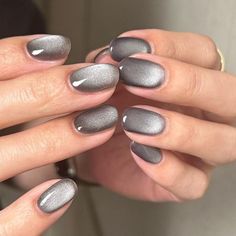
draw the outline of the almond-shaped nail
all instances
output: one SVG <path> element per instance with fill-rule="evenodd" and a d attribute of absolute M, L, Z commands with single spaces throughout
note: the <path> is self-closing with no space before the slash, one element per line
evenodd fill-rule
<path fill-rule="evenodd" d="M 165 121 L 164 117 L 157 113 L 152 111 L 140 108 L 133 107 L 126 110 L 123 115 L 122 121 L 123 129 L 127 131 L 145 135 L 156 135 L 161 133 L 165 128 Z"/>
<path fill-rule="evenodd" d="M 156 164 L 158 164 L 162 159 L 162 155 L 160 149 L 138 143 L 134 142 L 132 142 L 131 145 L 131 151 L 139 157 L 145 161 L 149 163 Z"/>
<path fill-rule="evenodd" d="M 102 106 L 85 111 L 75 118 L 74 124 L 76 129 L 81 133 L 90 134 L 102 131 L 110 128 L 114 126 L 115 126 L 116 123 L 118 119 L 118 113 L 116 108 L 112 106 L 108 105 L 102 105 Z"/>
<path fill-rule="evenodd" d="M 131 86 L 146 88 L 155 88 L 160 87 L 163 83 L 165 79 L 165 69 L 159 64 L 149 61 L 141 59 L 133 58 L 126 58 L 119 63 L 120 76 L 120 80 L 125 84 Z"/>
<path fill-rule="evenodd" d="M 125 58 L 131 55 L 138 53 L 151 53 L 151 48 L 148 42 L 144 40 L 139 38 L 129 37 L 120 37 L 111 41 L 110 46 L 110 53 L 112 58 L 116 61 L 120 61 Z"/>
<path fill-rule="evenodd" d="M 84 67 L 76 71 L 71 75 L 70 80 L 71 85 L 77 90 L 84 92 L 95 92 L 115 87 L 119 80 L 119 70 L 115 66 L 108 64 L 95 64 L 97 65 L 93 65 L 86 67 Z"/>
<path fill-rule="evenodd" d="M 60 35 L 46 35 L 48 36 L 43 36 L 39 38 L 34 39 L 27 44 L 27 48 L 28 52 L 33 58 L 44 61 L 48 61 L 59 60 L 67 57 L 71 49 L 71 44 L 70 39 Z"/>
<path fill-rule="evenodd" d="M 60 209 L 64 206 L 70 202 L 76 197 L 78 192 L 78 188 L 76 184 L 73 180 L 69 179 L 62 179 L 54 184 L 45 191 L 39 198 L 37 204 L 40 210 L 44 212 L 45 213 L 52 213 Z"/>

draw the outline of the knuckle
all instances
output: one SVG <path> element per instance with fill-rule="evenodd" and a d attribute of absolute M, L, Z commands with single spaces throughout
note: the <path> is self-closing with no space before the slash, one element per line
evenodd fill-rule
<path fill-rule="evenodd" d="M 55 158 L 55 153 L 58 153 L 58 151 L 63 149 L 64 145 L 66 142 L 67 136 L 67 132 L 60 133 L 60 138 L 58 138 L 58 130 L 66 130 L 65 126 L 63 122 L 57 121 L 52 122 L 54 123 L 48 123 L 46 127 L 38 132 L 37 135 L 37 140 L 36 142 L 33 138 L 31 142 L 28 142 L 28 148 L 30 152 L 35 153 L 39 152 L 44 156 L 51 157 L 51 156 Z"/>
<path fill-rule="evenodd" d="M 209 62 L 209 67 L 216 67 L 219 63 L 220 59 L 219 55 L 217 51 L 217 47 L 213 39 L 208 36 L 203 36 L 206 44 L 205 51 L 206 49 L 205 53 L 205 57 L 208 58 Z"/>
<path fill-rule="evenodd" d="M 190 78 L 186 80 L 186 85 L 184 93 L 188 98 L 193 98 L 197 95 L 201 93 L 202 87 L 203 85 L 200 72 L 195 68 L 189 68 L 187 74 L 191 75 L 190 76 Z"/>
<path fill-rule="evenodd" d="M 192 189 L 191 193 L 188 194 L 190 195 L 186 198 L 189 200 L 197 200 L 202 198 L 205 194 L 207 190 L 209 181 L 208 182 L 208 177 L 204 174 L 202 175 L 204 175 L 202 179 L 201 178 L 201 182 L 199 178 L 199 182 L 200 182 L 197 187 Z"/>
<path fill-rule="evenodd" d="M 180 126 L 175 128 L 175 131 L 173 130 L 172 134 L 169 134 L 173 137 L 167 140 L 173 148 L 178 148 L 179 151 L 179 149 L 186 150 L 193 146 L 193 140 L 196 139 L 197 135 L 197 129 L 196 129 L 194 124 L 192 124 L 192 125 L 187 122 L 186 121 L 184 117 L 183 118 L 179 118 L 179 122 L 177 121 L 180 125 L 178 125 Z"/>
<path fill-rule="evenodd" d="M 156 29 L 152 36 L 151 40 L 154 42 L 158 42 L 158 44 L 155 44 L 156 48 L 156 53 L 157 51 L 159 56 L 160 55 L 171 57 L 176 57 L 178 52 L 176 45 L 174 41 L 166 31 Z"/>
<path fill-rule="evenodd" d="M 29 101 L 34 104 L 37 104 L 37 106 L 42 107 L 46 106 L 47 104 L 55 102 L 58 98 L 62 96 L 63 93 L 66 88 L 65 84 L 58 80 L 61 76 L 56 73 L 51 75 L 46 72 L 42 72 L 40 76 L 36 79 L 31 80 L 24 90 L 21 91 L 21 100 L 29 102 Z M 51 79 L 46 79 L 46 78 L 50 78 Z"/>

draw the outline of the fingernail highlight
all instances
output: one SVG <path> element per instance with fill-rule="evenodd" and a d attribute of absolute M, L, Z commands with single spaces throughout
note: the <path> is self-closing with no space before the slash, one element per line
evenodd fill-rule
<path fill-rule="evenodd" d="M 165 128 L 165 121 L 164 117 L 157 113 L 152 111 L 140 108 L 133 107 L 126 110 L 123 115 L 122 122 L 122 123 L 124 130 L 140 134 L 149 135 L 156 135 L 161 133 Z"/>
<path fill-rule="evenodd" d="M 84 92 L 95 92 L 103 90 L 110 88 L 115 87 L 118 82 L 119 78 L 119 70 L 115 66 L 108 64 L 95 64 L 97 65 L 93 65 L 86 67 L 82 68 L 76 71 L 71 75 L 70 80 L 71 85 L 77 90 Z"/>
<path fill-rule="evenodd" d="M 165 79 L 165 72 L 164 68 L 160 65 L 146 60 L 134 58 L 124 58 L 119 65 L 120 75 L 120 79 L 123 83 L 128 85 L 131 86 L 147 88 L 153 88 L 160 87 L 163 83 Z"/>
<path fill-rule="evenodd" d="M 29 54 L 34 58 L 44 61 L 50 61 L 62 59 L 68 56 L 69 53 L 71 49 L 71 44 L 70 39 L 60 35 L 48 35 L 38 38 L 34 39 L 27 44 L 27 49 Z"/>
<path fill-rule="evenodd" d="M 127 37 L 120 37 L 111 41 L 110 46 L 110 53 L 112 58 L 116 61 L 120 61 L 126 57 L 127 57 L 136 53 L 151 53 L 151 48 L 149 44 L 149 43 L 144 40 L 139 38 Z"/>
<path fill-rule="evenodd" d="M 95 56 L 94 61 L 95 63 L 99 63 L 100 59 L 102 59 L 105 55 L 109 54 L 109 47 L 107 47 L 103 49 Z"/>
<path fill-rule="evenodd" d="M 158 164 L 162 159 L 162 155 L 160 149 L 145 145 L 134 142 L 132 142 L 131 145 L 131 151 L 139 157 L 145 161 L 149 163 L 156 164 Z"/>
<path fill-rule="evenodd" d="M 52 213 L 58 210 L 64 206 L 75 198 L 78 192 L 78 188 L 76 184 L 73 180 L 69 179 L 62 179 L 54 184 L 45 191 L 39 198 L 37 204 L 40 210 L 44 212 L 45 213 Z"/>
<path fill-rule="evenodd" d="M 81 113 L 75 120 L 74 123 L 75 127 L 78 131 L 82 133 L 89 134 L 99 132 L 110 128 L 114 126 L 116 123 L 118 119 L 118 113 L 116 108 L 112 106 L 108 105 L 102 105 L 102 106 L 95 108 L 91 109 Z"/>

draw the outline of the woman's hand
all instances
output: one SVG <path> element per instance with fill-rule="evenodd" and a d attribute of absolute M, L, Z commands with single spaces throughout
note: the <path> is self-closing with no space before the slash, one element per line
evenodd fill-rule
<path fill-rule="evenodd" d="M 106 104 L 84 112 L 72 113 L 76 111 L 81 111 L 98 105 L 106 101 L 113 93 L 119 77 L 119 70 L 114 65 L 102 65 L 80 64 L 62 66 L 68 55 L 71 47 L 69 39 L 62 36 L 46 35 L 33 35 L 35 36 L 17 37 L 0 40 L 0 105 L 0 129 L 4 129 L 12 126 L 37 120 L 36 125 L 23 131 L 0 137 L 0 182 L 25 171 L 64 159 L 88 150 L 106 142 L 114 132 L 117 119 L 117 110 L 113 107 Z M 51 216 L 44 214 L 35 208 L 35 202 L 41 193 L 55 181 L 52 181 L 39 186 L 0 213 L 0 235 L 37 235 L 59 217 L 66 210 L 66 207 Z M 55 186 L 48 196 L 44 194 L 40 204 L 46 204 L 46 208 L 56 208 L 55 204 L 60 205 L 60 199 L 70 200 L 74 197 L 76 189 L 73 183 L 67 181 Z M 43 118 L 44 122 L 37 122 Z M 51 195 L 54 200 L 50 202 Z"/>
<path fill-rule="evenodd" d="M 122 34 L 119 39 L 113 40 L 108 49 L 94 51 L 88 55 L 87 62 L 95 61 L 99 63 L 113 63 L 119 67 L 123 83 L 110 101 L 118 107 L 120 111 L 126 110 L 122 118 L 122 122 L 125 133 L 133 142 L 129 150 L 129 141 L 119 129 L 115 136 L 105 145 L 91 151 L 88 158 L 83 161 L 83 169 L 87 168 L 87 174 L 81 171 L 81 176 L 91 181 L 97 182 L 115 191 L 133 198 L 155 201 L 180 201 L 190 199 L 196 199 L 203 196 L 208 186 L 211 172 L 216 166 L 231 162 L 236 159 L 236 130 L 234 126 L 236 122 L 235 96 L 236 84 L 236 77 L 227 73 L 219 71 L 221 67 L 221 60 L 214 42 L 207 37 L 190 33 L 183 33 L 167 32 L 159 30 L 137 30 Z M 114 60 L 120 60 L 119 64 Z"/>

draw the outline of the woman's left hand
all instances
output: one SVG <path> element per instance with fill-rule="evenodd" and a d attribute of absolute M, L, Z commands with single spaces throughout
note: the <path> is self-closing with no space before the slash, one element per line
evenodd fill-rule
<path fill-rule="evenodd" d="M 234 126 L 236 122 L 236 77 L 228 73 L 221 72 L 221 58 L 214 42 L 209 37 L 188 33 L 179 33 L 156 30 L 137 30 L 124 33 L 110 44 L 110 51 L 105 50 L 97 56 L 101 49 L 90 53 L 86 62 L 92 62 L 96 56 L 97 63 L 113 63 L 119 66 L 121 74 L 121 79 L 125 85 L 120 85 L 115 94 L 110 100 L 122 112 L 126 109 L 122 121 L 125 134 L 135 142 L 131 144 L 131 153 L 128 145 L 129 141 L 120 128 L 112 139 L 107 144 L 90 151 L 88 155 L 84 160 L 79 172 L 85 179 L 96 182 L 112 190 L 133 198 L 154 201 L 178 201 L 196 199 L 203 196 L 208 186 L 210 174 L 216 166 L 231 162 L 236 159 L 236 130 Z M 124 59 L 118 64 L 114 61 Z"/>

